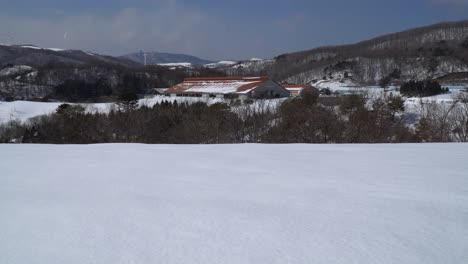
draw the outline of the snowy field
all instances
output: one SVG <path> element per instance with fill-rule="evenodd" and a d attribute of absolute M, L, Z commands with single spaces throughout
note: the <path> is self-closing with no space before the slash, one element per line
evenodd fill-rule
<path fill-rule="evenodd" d="M 468 258 L 468 144 L 372 145 L 212 145 L 208 146 L 118 145 L 67 146 L 37 145 L 0 145 L 0 263 L 10 264 L 159 263 L 245 264 L 305 263 L 330 264 L 340 263 L 377 264 L 396 263 L 419 264 L 467 264 Z"/>

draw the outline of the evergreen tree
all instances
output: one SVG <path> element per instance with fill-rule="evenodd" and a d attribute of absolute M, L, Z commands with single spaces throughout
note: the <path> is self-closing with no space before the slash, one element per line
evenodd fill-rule
<path fill-rule="evenodd" d="M 467 49 L 468 49 L 468 38 L 467 36 L 461 44 L 461 47 Z"/>
<path fill-rule="evenodd" d="M 134 92 L 128 91 L 124 91 L 126 92 L 121 93 L 118 98 L 118 102 L 117 104 L 119 108 L 119 110 L 126 112 L 134 110 L 138 108 L 138 97 Z"/>
<path fill-rule="evenodd" d="M 438 82 L 433 80 L 421 81 L 416 81 L 412 80 L 410 81 L 405 83 L 401 86 L 400 91 L 402 95 L 410 97 L 417 96 L 423 97 L 424 96 L 431 96 L 448 92 L 448 88 L 442 88 Z"/>

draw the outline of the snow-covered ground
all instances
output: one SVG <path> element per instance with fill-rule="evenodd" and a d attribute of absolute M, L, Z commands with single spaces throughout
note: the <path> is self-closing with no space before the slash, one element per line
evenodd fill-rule
<path fill-rule="evenodd" d="M 100 145 L 78 146 L 26 145 L 0 145 L 0 263 L 57 264 L 110 263 L 182 263 L 225 264 L 293 263 L 338 264 L 360 263 L 468 264 L 468 144 L 438 144 L 396 145 L 213 145 L 209 146 L 163 145 Z"/>
<path fill-rule="evenodd" d="M 14 120 L 26 121 L 30 118 L 40 115 L 47 114 L 54 112 L 61 103 L 46 103 L 40 102 L 18 101 L 13 102 L 0 102 L 0 123 L 8 122 Z"/>
<path fill-rule="evenodd" d="M 55 103 L 35 102 L 27 101 L 15 101 L 13 102 L 0 102 L 0 123 L 5 123 L 14 120 L 18 120 L 24 122 L 31 118 L 42 115 L 50 114 L 56 111 L 56 110 L 62 103 L 57 102 Z M 89 112 L 93 112 L 97 111 L 102 112 L 109 111 L 114 104 L 99 103 L 101 104 L 82 104 Z"/>

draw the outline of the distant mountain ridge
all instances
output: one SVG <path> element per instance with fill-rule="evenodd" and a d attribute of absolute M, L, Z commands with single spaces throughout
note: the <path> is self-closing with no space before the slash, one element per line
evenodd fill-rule
<path fill-rule="evenodd" d="M 109 64 L 130 67 L 138 66 L 138 64 L 128 59 L 102 55 L 87 52 L 79 50 L 67 50 L 51 48 L 43 48 L 32 45 L 0 45 L 0 65 L 10 64 L 17 65 L 26 65 L 34 67 L 38 67 L 53 63 L 60 63 L 69 65 L 84 66 L 94 65 Z"/>
<path fill-rule="evenodd" d="M 139 52 L 133 53 L 121 56 L 120 58 L 128 59 L 141 64 L 145 64 L 145 53 L 146 55 L 146 61 L 147 65 L 167 64 L 182 63 L 189 63 L 195 65 L 203 65 L 213 63 L 213 61 L 206 60 L 195 56 L 183 54 L 166 53 L 158 52 L 145 52 L 141 51 Z"/>

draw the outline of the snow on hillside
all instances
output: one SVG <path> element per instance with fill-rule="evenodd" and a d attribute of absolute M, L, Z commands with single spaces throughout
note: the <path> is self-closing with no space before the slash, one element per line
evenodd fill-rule
<path fill-rule="evenodd" d="M 0 123 L 4 123 L 13 120 L 26 121 L 31 118 L 36 116 L 50 114 L 54 112 L 62 103 L 58 102 L 52 103 L 39 102 L 23 101 L 15 101 L 13 102 L 0 102 Z M 107 104 L 104 103 L 100 104 L 81 104 L 90 112 L 100 111 L 101 112 L 108 111 L 115 104 Z"/>
<path fill-rule="evenodd" d="M 334 92 L 335 91 L 348 90 L 351 88 L 355 88 L 359 86 L 351 80 L 349 79 L 343 79 L 337 80 L 331 79 L 333 80 L 320 80 L 317 82 L 312 84 L 313 86 L 318 88 L 320 89 L 327 88 Z"/>
<path fill-rule="evenodd" d="M 217 64 L 228 65 L 232 65 L 238 63 L 234 61 L 220 61 L 216 63 L 219 63 Z"/>
<path fill-rule="evenodd" d="M 468 151 L 467 144 L 433 144 L 403 145 L 214 145 L 208 146 L 188 145 L 92 145 L 86 146 L 4 145 L 0 147 L 0 263 L 56 264 L 111 263 L 187 263 L 222 264 L 257 263 L 373 264 L 400 263 L 423 264 L 465 264 L 468 260 Z"/>
<path fill-rule="evenodd" d="M 64 51 L 65 51 L 64 49 L 54 48 L 43 48 L 31 45 L 23 45 L 18 47 L 33 49 L 40 50 L 49 50 L 57 52 Z"/>
<path fill-rule="evenodd" d="M 61 103 L 47 103 L 39 102 L 19 101 L 14 102 L 0 102 L 0 123 L 4 123 L 12 120 L 16 120 L 25 121 L 30 118 L 40 115 L 47 114 L 54 112 Z"/>
<path fill-rule="evenodd" d="M 225 67 L 237 64 L 239 62 L 231 61 L 221 61 L 214 63 L 206 64 L 203 66 L 210 68 Z"/>
<path fill-rule="evenodd" d="M 160 66 L 171 67 L 183 67 L 190 68 L 192 67 L 192 63 L 184 62 L 182 63 L 164 63 L 156 64 Z"/>
<path fill-rule="evenodd" d="M 15 66 L 7 67 L 0 70 L 0 77 L 4 77 L 18 74 L 22 74 L 26 72 L 34 70 L 32 67 L 25 65 L 17 65 Z"/>

